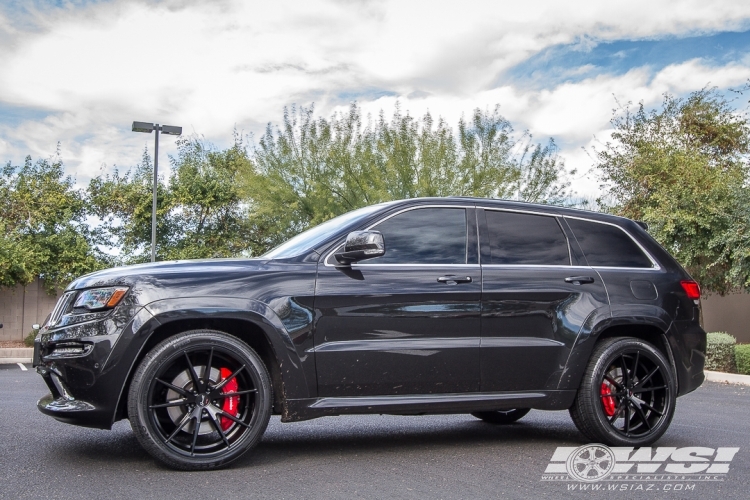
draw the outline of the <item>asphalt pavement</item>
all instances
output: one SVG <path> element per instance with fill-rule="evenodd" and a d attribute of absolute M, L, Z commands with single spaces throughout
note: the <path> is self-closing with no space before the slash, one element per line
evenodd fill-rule
<path fill-rule="evenodd" d="M 488 498 L 650 498 L 749 499 L 750 495 L 750 387 L 707 383 L 692 394 L 679 399 L 673 424 L 655 447 L 739 447 L 727 471 L 711 480 L 669 479 L 600 483 L 601 490 L 593 491 L 584 483 L 542 480 L 556 447 L 576 447 L 588 443 L 574 426 L 567 412 L 533 411 L 517 424 L 493 427 L 467 415 L 403 417 L 381 415 L 332 417 L 284 425 L 274 416 L 260 445 L 228 469 L 208 472 L 176 472 L 156 463 L 138 444 L 127 421 L 117 422 L 111 431 L 80 428 L 58 422 L 37 412 L 36 401 L 49 391 L 32 368 L 24 372 L 16 365 L 0 365 L 0 498 L 93 499 L 143 498 L 176 499 L 223 499 L 261 498 L 286 499 L 420 498 L 451 499 Z"/>

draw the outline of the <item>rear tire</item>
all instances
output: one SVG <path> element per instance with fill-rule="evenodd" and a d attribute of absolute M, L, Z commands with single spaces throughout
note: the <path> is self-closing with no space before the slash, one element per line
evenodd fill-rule
<path fill-rule="evenodd" d="M 128 416 L 137 439 L 149 454 L 170 467 L 185 470 L 201 470 L 227 466 L 258 444 L 266 428 L 270 417 L 272 404 L 272 387 L 266 366 L 255 351 L 235 337 L 222 332 L 207 330 L 193 330 L 167 339 L 156 346 L 144 358 L 133 377 L 128 394 Z"/>
<path fill-rule="evenodd" d="M 674 414 L 676 402 L 676 378 L 669 363 L 662 353 L 651 344 L 638 338 L 624 337 L 604 339 L 595 347 L 574 402 L 569 411 L 575 425 L 590 441 L 615 446 L 637 447 L 650 445 L 660 438 L 668 429 Z"/>
<path fill-rule="evenodd" d="M 471 415 L 482 420 L 483 422 L 499 425 L 505 425 L 514 423 L 529 413 L 530 409 L 528 408 L 522 408 L 521 409 L 517 409 L 490 411 L 473 412 Z"/>

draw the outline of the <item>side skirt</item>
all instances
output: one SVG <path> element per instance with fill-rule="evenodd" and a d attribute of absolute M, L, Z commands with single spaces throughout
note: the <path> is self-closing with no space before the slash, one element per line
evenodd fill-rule
<path fill-rule="evenodd" d="M 282 417 L 282 422 L 291 422 L 327 416 L 354 414 L 383 414 L 406 415 L 466 413 L 477 411 L 486 411 L 519 408 L 527 408 L 547 410 L 564 410 L 572 405 L 576 391 L 570 390 L 552 390 L 548 391 L 520 392 L 468 393 L 405 395 L 389 395 L 350 397 L 330 397 L 287 400 L 287 410 Z"/>

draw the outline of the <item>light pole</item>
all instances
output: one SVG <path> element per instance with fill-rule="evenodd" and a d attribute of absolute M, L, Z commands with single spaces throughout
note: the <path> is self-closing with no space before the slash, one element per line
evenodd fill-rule
<path fill-rule="evenodd" d="M 160 131 L 162 134 L 179 136 L 182 132 L 182 127 L 155 124 L 153 123 L 134 121 L 132 125 L 132 131 L 137 132 L 150 133 L 156 130 L 155 138 L 154 161 L 153 190 L 152 215 L 152 230 L 151 253 L 151 262 L 155 262 L 156 258 L 156 221 L 157 199 L 158 169 L 158 155 L 159 139 Z"/>

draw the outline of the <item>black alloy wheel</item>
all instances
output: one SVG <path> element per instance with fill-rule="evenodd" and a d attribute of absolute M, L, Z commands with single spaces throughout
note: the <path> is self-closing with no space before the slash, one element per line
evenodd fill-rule
<path fill-rule="evenodd" d="M 233 336 L 218 331 L 201 330 L 187 332 L 165 340 L 148 353 L 138 368 L 131 383 L 128 401 L 128 415 L 135 434 L 142 446 L 157 459 L 172 467 L 187 470 L 208 469 L 226 465 L 238 458 L 258 443 L 269 421 L 272 403 L 272 390 L 268 372 L 261 359 L 251 348 Z"/>
<path fill-rule="evenodd" d="M 487 423 L 503 425 L 514 423 L 529 413 L 530 409 L 528 408 L 522 408 L 518 409 L 514 409 L 491 411 L 472 412 L 471 415 Z"/>
<path fill-rule="evenodd" d="M 626 337 L 607 339 L 596 346 L 573 405 L 570 410 L 571 417 L 580 431 L 590 440 L 614 446 L 644 446 L 652 444 L 666 432 L 674 413 L 676 398 L 676 386 L 674 373 L 669 363 L 661 352 L 649 343 L 639 339 Z"/>

